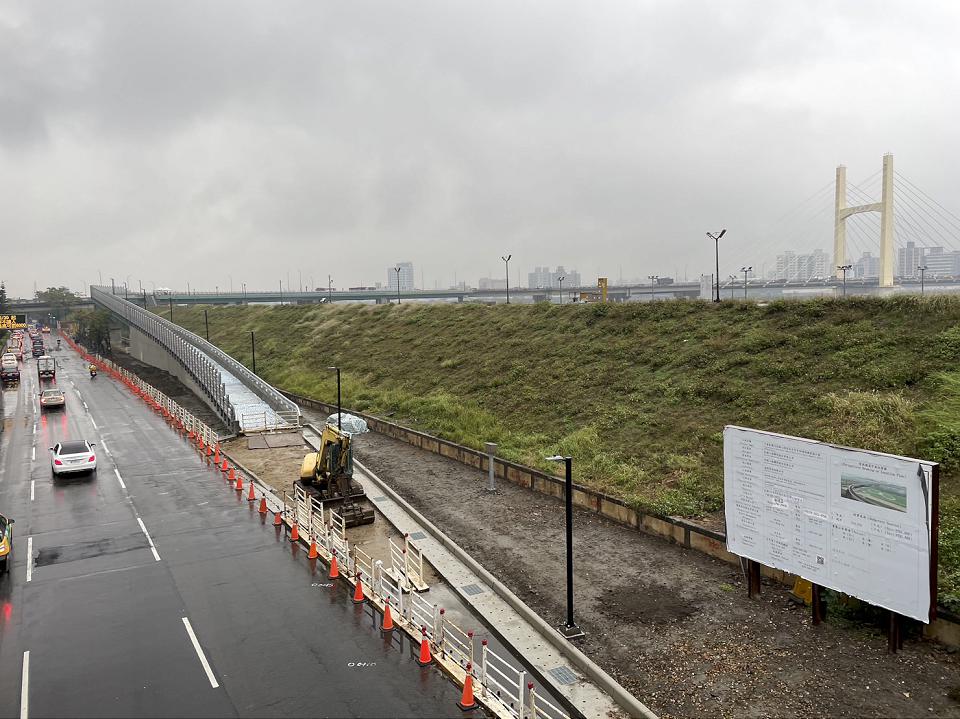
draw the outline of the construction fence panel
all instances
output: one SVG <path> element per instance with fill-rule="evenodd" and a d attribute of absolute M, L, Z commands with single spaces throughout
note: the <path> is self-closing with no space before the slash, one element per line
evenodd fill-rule
<path fill-rule="evenodd" d="M 354 561 L 354 572 L 360 579 L 364 586 L 370 587 L 372 592 L 373 584 L 374 561 L 371 556 L 358 547 L 354 547 L 353 551 Z"/>
<path fill-rule="evenodd" d="M 481 655 L 480 676 L 481 696 L 485 696 L 489 691 L 507 707 L 517 719 L 523 719 L 526 682 L 526 672 L 514 668 L 511 664 L 491 650 L 485 641 L 482 645 Z"/>
<path fill-rule="evenodd" d="M 447 618 L 442 608 L 440 614 L 438 645 L 441 653 L 450 657 L 465 669 L 468 664 L 474 664 L 474 646 L 473 631 L 466 632 Z"/>
<path fill-rule="evenodd" d="M 383 598 L 386 603 L 390 605 L 399 616 L 406 616 L 404 612 L 403 589 L 400 583 L 393 577 L 384 570 L 383 564 L 382 560 L 376 560 L 374 567 L 374 575 L 375 573 L 374 586 L 377 594 Z"/>
<path fill-rule="evenodd" d="M 568 714 L 551 703 L 544 698 L 536 694 L 535 688 L 528 688 L 526 711 L 526 719 L 570 719 Z"/>
<path fill-rule="evenodd" d="M 437 606 L 424 599 L 421 595 L 411 593 L 410 600 L 407 604 L 408 612 L 407 616 L 409 621 L 417 627 L 424 627 L 427 633 L 427 637 L 436 645 L 438 635 L 437 626 L 439 614 Z"/>

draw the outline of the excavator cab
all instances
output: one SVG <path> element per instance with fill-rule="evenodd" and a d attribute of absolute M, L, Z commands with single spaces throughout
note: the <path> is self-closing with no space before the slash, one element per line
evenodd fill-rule
<path fill-rule="evenodd" d="M 366 498 L 363 488 L 352 483 L 353 465 L 350 435 L 331 425 L 326 425 L 321 436 L 320 451 L 306 454 L 301 465 L 300 477 L 295 484 L 299 484 L 309 496 L 313 496 L 328 505 L 339 502 L 343 503 L 337 512 L 343 517 L 347 527 L 371 523 L 375 520 L 373 508 L 365 508 L 359 503 Z"/>

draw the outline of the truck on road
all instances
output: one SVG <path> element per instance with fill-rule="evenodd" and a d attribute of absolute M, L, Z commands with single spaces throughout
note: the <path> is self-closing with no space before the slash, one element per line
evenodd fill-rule
<path fill-rule="evenodd" d="M 42 355 L 37 359 L 38 377 L 41 381 L 45 379 L 54 380 L 56 377 L 56 359 L 47 355 Z"/>

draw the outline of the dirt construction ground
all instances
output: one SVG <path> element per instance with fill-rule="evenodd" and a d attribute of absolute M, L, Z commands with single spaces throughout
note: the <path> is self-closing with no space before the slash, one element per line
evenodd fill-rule
<path fill-rule="evenodd" d="M 764 583 L 761 600 L 748 600 L 739 568 L 619 525 L 575 508 L 575 587 L 577 620 L 587 635 L 580 648 L 661 716 L 765 717 L 770 716 L 902 717 L 960 716 L 960 669 L 957 657 L 938 644 L 910 637 L 897 655 L 886 654 L 886 637 L 865 625 L 840 626 L 836 619 L 815 628 L 810 624 L 809 608 L 795 606 L 785 588 Z M 500 481 L 495 495 L 484 492 L 486 475 L 455 462 L 374 433 L 356 436 L 356 457 L 440 527 L 550 622 L 560 623 L 565 616 L 563 508 L 561 502 Z"/>

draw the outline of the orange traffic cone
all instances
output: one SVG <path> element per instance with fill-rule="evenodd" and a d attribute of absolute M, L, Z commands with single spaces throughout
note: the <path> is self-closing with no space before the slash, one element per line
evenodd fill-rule
<path fill-rule="evenodd" d="M 226 473 L 228 470 L 229 464 L 226 458 L 223 458 L 221 467 L 220 468 L 222 472 Z"/>
<path fill-rule="evenodd" d="M 318 559 L 318 553 L 315 538 L 312 538 L 308 555 L 308 559 Z"/>
<path fill-rule="evenodd" d="M 249 492 L 247 498 L 247 502 L 254 502 L 256 499 L 253 481 L 250 481 L 249 486 Z"/>
<path fill-rule="evenodd" d="M 227 479 L 232 482 L 236 479 L 236 472 L 234 467 L 230 467 L 228 474 Z"/>
<path fill-rule="evenodd" d="M 330 569 L 329 571 L 328 578 L 332 579 L 336 579 L 339 577 L 338 564 L 336 555 L 333 555 L 331 561 Z"/>
<path fill-rule="evenodd" d="M 295 520 L 292 525 L 292 528 L 290 536 L 290 541 L 295 542 L 299 541 L 299 536 L 298 525 Z"/>
<path fill-rule="evenodd" d="M 274 521 L 274 526 L 282 526 L 283 522 L 282 517 L 282 510 L 278 510 L 275 514 Z"/>
<path fill-rule="evenodd" d="M 355 604 L 359 604 L 365 601 L 361 579 L 357 574 L 354 594 L 352 600 Z"/>
<path fill-rule="evenodd" d="M 258 513 L 265 516 L 268 512 L 267 504 L 265 496 L 261 498 L 261 500 L 259 508 Z"/>
<path fill-rule="evenodd" d="M 209 457 L 213 454 L 213 450 L 209 444 L 207 444 L 206 447 L 206 456 Z"/>
<path fill-rule="evenodd" d="M 218 465 L 221 463 L 220 456 L 220 449 L 219 445 L 216 445 L 214 456 L 214 463 Z"/>
<path fill-rule="evenodd" d="M 470 711 L 477 708 L 477 704 L 474 697 L 473 690 L 472 664 L 468 662 L 466 666 L 466 676 L 461 699 L 457 704 L 460 709 L 464 711 Z"/>
<path fill-rule="evenodd" d="M 383 622 L 381 627 L 381 631 L 386 632 L 392 631 L 394 629 L 394 625 L 392 619 L 390 605 L 386 603 L 384 614 Z"/>
<path fill-rule="evenodd" d="M 429 641 L 427 637 L 426 627 L 422 627 L 422 637 L 420 651 L 420 655 L 417 662 L 422 666 L 426 666 L 432 663 L 432 659 L 430 651 Z"/>
<path fill-rule="evenodd" d="M 237 474 L 235 488 L 237 492 L 242 492 L 243 488 L 242 474 Z"/>

